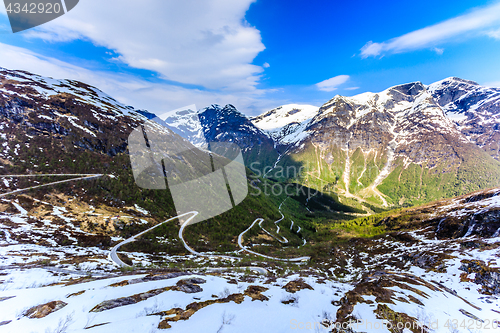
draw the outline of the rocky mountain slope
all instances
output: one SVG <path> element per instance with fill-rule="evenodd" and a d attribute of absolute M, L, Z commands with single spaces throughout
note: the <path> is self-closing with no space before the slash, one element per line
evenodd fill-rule
<path fill-rule="evenodd" d="M 1 156 L 3 164 L 1 168 L 12 168 L 24 172 L 56 172 L 70 171 L 70 166 L 78 153 L 84 151 L 98 154 L 101 158 L 109 162 L 109 158 L 126 151 L 127 147 L 127 137 L 131 130 L 147 119 L 129 106 L 123 105 L 98 89 L 80 82 L 47 78 L 25 72 L 0 69 L 0 109 L 3 145 Z M 94 170 L 104 170 L 106 165 L 101 165 Z M 18 158 L 23 155 L 28 158 Z M 90 166 L 88 171 L 94 168 Z"/>
<path fill-rule="evenodd" d="M 311 120 L 318 112 L 319 108 L 311 105 L 306 105 L 288 104 L 271 110 L 251 119 L 253 124 L 267 133 L 275 142 L 277 147 L 285 147 L 291 144 L 301 141 L 305 132 L 304 131 Z"/>
<path fill-rule="evenodd" d="M 499 152 L 499 143 L 500 137 L 499 133 L 500 107 L 500 88 L 489 88 L 483 87 L 472 81 L 464 80 L 457 78 L 449 78 L 430 85 L 428 89 L 437 102 L 441 107 L 448 118 L 454 121 L 460 131 L 472 142 L 484 150 L 493 157 L 498 160 L 500 159 Z"/>
<path fill-rule="evenodd" d="M 242 150 L 246 164 L 249 165 L 253 162 L 258 161 L 257 170 L 262 170 L 267 166 L 273 165 L 278 156 L 273 140 L 263 131 L 258 128 L 244 115 L 240 112 L 232 105 L 220 106 L 215 104 L 198 111 L 188 110 L 182 110 L 170 115 L 165 119 L 165 123 L 174 131 L 197 146 L 200 147 L 208 146 L 209 142 L 231 142 L 237 144 Z"/>
<path fill-rule="evenodd" d="M 466 193 L 481 188 L 494 186 L 500 184 L 500 167 L 497 154 L 498 145 L 497 135 L 500 89 L 484 88 L 472 82 L 453 77 L 428 86 L 418 82 L 392 87 L 380 93 L 366 93 L 352 97 L 337 96 L 326 103 L 313 116 L 309 114 L 293 133 L 294 140 L 290 140 L 287 131 L 289 126 L 297 123 L 293 120 L 288 121 L 286 113 L 280 114 L 274 121 L 283 127 L 273 130 L 275 141 L 286 154 L 280 157 L 279 166 L 297 165 L 305 167 L 304 183 L 320 189 L 332 188 L 345 196 L 383 205 L 396 204 L 413 204 Z M 255 125 L 269 129 L 269 124 L 261 120 L 270 117 L 265 115 L 253 119 Z M 272 110 L 267 114 L 277 114 Z"/>

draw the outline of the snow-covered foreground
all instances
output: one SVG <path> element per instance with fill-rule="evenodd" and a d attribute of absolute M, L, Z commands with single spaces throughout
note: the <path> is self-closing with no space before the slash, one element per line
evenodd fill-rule
<path fill-rule="evenodd" d="M 339 279 L 321 270 L 303 268 L 300 273 L 289 272 L 277 277 L 271 272 L 268 276 L 232 271 L 210 274 L 183 272 L 178 275 L 157 270 L 131 275 L 116 271 L 110 272 L 111 267 L 92 265 L 86 262 L 72 268 L 18 266 L 7 255 L 16 248 L 12 245 L 2 247 L 2 272 L 0 290 L 0 332 L 57 332 L 58 326 L 68 332 L 147 332 L 166 331 L 158 328 L 160 323 L 175 314 L 165 314 L 168 310 L 196 308 L 191 305 L 213 300 L 222 301 L 201 307 L 185 320 L 169 321 L 169 332 L 290 332 L 294 331 L 327 332 L 344 320 L 350 320 L 354 332 L 389 332 L 390 325 L 425 325 L 429 332 L 454 332 L 449 326 L 457 324 L 457 332 L 482 332 L 499 331 L 491 329 L 500 321 L 499 302 L 497 296 L 478 293 L 480 286 L 473 282 L 475 273 L 468 274 L 461 268 L 464 260 L 481 260 L 493 268 L 498 267 L 498 251 L 495 246 L 487 250 L 475 249 L 465 252 L 457 251 L 453 257 L 444 261 L 445 268 L 439 272 L 414 265 L 400 269 L 388 264 L 382 269 L 367 265 L 361 277 L 349 276 Z M 179 285 L 179 281 L 197 277 L 207 281 L 200 284 L 202 291 L 190 293 L 178 290 L 166 290 L 133 304 L 127 304 L 99 312 L 90 311 L 103 302 Z M 28 309 L 55 301 L 67 303 L 64 307 L 42 318 L 29 318 L 25 315 Z M 231 295 L 244 294 L 251 285 L 269 288 L 261 293 L 268 299 L 257 300 L 245 295 L 241 304 L 226 299 Z M 422 232 L 412 234 L 422 242 L 416 248 L 423 253 L 444 245 L 454 247 L 448 242 L 427 239 Z M 399 253 L 409 252 L 415 249 L 404 247 L 402 243 L 380 240 L 381 245 L 392 248 Z M 291 282 L 298 282 L 298 290 L 284 288 Z M 345 267 L 353 272 L 361 273 L 357 267 Z M 87 275 L 74 268 L 83 268 L 87 266 Z M 492 238 L 487 243 L 496 244 L 500 239 Z M 392 313 L 395 321 L 384 320 Z M 386 261 L 389 254 L 380 257 L 380 262 Z M 156 280 L 146 278 L 157 275 L 162 276 Z M 26 251 L 36 248 L 22 245 Z"/>
<path fill-rule="evenodd" d="M 215 276 L 204 276 L 206 283 L 202 285 L 203 291 L 193 294 L 189 294 L 179 291 L 169 291 L 135 304 L 120 307 L 98 313 L 88 312 L 96 305 L 106 300 L 129 296 L 160 288 L 175 285 L 178 280 L 196 276 L 184 276 L 170 279 L 133 284 L 121 287 L 109 287 L 113 283 L 140 278 L 145 275 L 133 275 L 125 277 L 119 277 L 72 285 L 59 285 L 46 287 L 25 289 L 14 289 L 0 292 L 0 297 L 15 297 L 1 302 L 1 320 L 14 320 L 1 328 L 10 332 L 45 332 L 46 329 L 55 330 L 61 320 L 69 319 L 68 332 L 86 332 L 85 327 L 110 322 L 105 325 L 94 327 L 91 332 L 155 332 L 161 316 L 147 316 L 149 314 L 174 308 L 184 308 L 190 303 L 219 298 L 233 294 L 242 293 L 249 285 L 263 285 L 270 289 L 262 294 L 268 297 L 268 301 L 253 301 L 248 297 L 240 304 L 231 303 L 210 305 L 194 314 L 189 320 L 172 323 L 171 332 L 216 332 L 223 324 L 223 317 L 232 318 L 231 322 L 223 326 L 223 332 L 286 332 L 290 330 L 290 323 L 295 320 L 299 322 L 315 321 L 319 322 L 324 311 L 329 312 L 332 316 L 334 308 L 330 302 L 339 297 L 334 295 L 343 293 L 348 286 L 327 283 L 322 285 L 315 284 L 314 279 L 304 279 L 316 290 L 301 290 L 293 295 L 281 288 L 290 279 L 279 279 L 271 284 L 263 284 L 266 278 L 262 277 L 252 283 L 248 282 L 228 283 L 227 279 Z M 41 319 L 29 319 L 21 314 L 32 306 L 58 300 L 66 302 L 67 306 Z M 53 280 L 41 274 L 40 270 L 30 270 L 25 276 L 30 275 L 33 280 L 52 282 Z M 294 304 L 282 304 L 283 300 L 288 300 L 291 295 L 297 299 Z M 78 296 L 68 296 L 82 291 L 86 291 Z"/>
<path fill-rule="evenodd" d="M 342 309 L 347 295 L 354 293 L 359 288 L 364 290 L 351 312 L 359 321 L 350 325 L 356 332 L 388 332 L 389 321 L 381 319 L 374 311 L 383 304 L 394 311 L 413 317 L 434 332 L 450 332 L 449 326 L 454 322 L 475 328 L 470 332 L 489 332 L 500 316 L 497 297 L 478 294 L 478 285 L 471 282 L 460 282 L 460 259 L 450 260 L 446 273 L 427 272 L 423 269 L 412 267 L 411 273 L 380 271 L 361 281 L 342 282 L 321 278 L 312 272 L 305 276 L 294 274 L 280 278 L 271 278 L 231 272 L 219 276 L 195 274 L 149 281 L 145 278 L 148 274 L 124 275 L 85 282 L 81 275 L 50 271 L 40 268 L 3 270 L 2 277 L 4 290 L 0 291 L 0 322 L 10 322 L 0 327 L 1 332 L 53 332 L 67 324 L 67 332 L 148 332 L 164 331 L 157 328 L 159 323 L 168 316 L 156 313 L 176 308 L 185 309 L 189 304 L 225 298 L 232 294 L 241 294 L 251 286 L 262 286 L 269 289 L 262 293 L 268 300 L 254 300 L 246 295 L 241 305 L 235 302 L 215 303 L 198 310 L 187 320 L 170 322 L 169 332 L 256 332 L 327 331 L 321 321 L 333 328 L 337 312 Z M 169 290 L 134 304 L 125 305 L 100 312 L 90 312 L 101 302 L 122 298 L 176 285 L 179 281 L 194 277 L 203 279 L 207 282 L 200 284 L 202 291 L 193 293 Z M 29 308 L 53 301 L 61 301 L 68 304 L 61 309 L 39 319 L 31 319 L 23 315 Z M 311 287 L 292 293 L 283 288 L 289 281 L 302 281 Z M 494 257 L 492 251 L 472 251 L 471 257 L 490 260 Z M 385 275 L 396 285 L 392 286 L 385 285 L 380 278 Z M 403 318 L 400 325 L 411 325 L 411 321 Z M 393 292 L 390 298 L 392 305 L 383 294 Z M 458 333 L 469 330 L 458 327 Z M 362 285 L 370 286 L 374 289 L 364 289 Z"/>

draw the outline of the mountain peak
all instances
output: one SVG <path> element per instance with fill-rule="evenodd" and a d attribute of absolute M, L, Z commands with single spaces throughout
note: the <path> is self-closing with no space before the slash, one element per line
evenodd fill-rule
<path fill-rule="evenodd" d="M 218 104 L 211 104 L 210 106 L 206 107 L 201 110 L 200 109 L 200 113 L 201 113 L 207 110 L 220 110 L 223 108 Z"/>
<path fill-rule="evenodd" d="M 457 77 L 450 77 L 444 80 L 445 81 L 452 81 L 456 82 L 465 83 L 472 85 L 474 85 L 478 86 L 479 84 L 477 82 L 470 80 L 464 79 Z"/>
<path fill-rule="evenodd" d="M 432 91 L 445 89 L 450 88 L 455 89 L 458 87 L 469 88 L 480 87 L 480 86 L 477 82 L 456 77 L 448 77 L 448 78 L 438 81 L 427 86 L 428 89 Z"/>
<path fill-rule="evenodd" d="M 254 125 L 256 126 L 268 135 L 279 145 L 287 145 L 300 140 L 301 134 L 310 122 L 319 112 L 319 107 L 311 105 L 288 104 L 276 108 L 251 119 Z"/>
<path fill-rule="evenodd" d="M 228 104 L 223 107 L 221 105 L 217 104 L 213 104 L 199 111 L 199 114 L 210 113 L 222 115 L 223 114 L 234 114 L 235 116 L 239 116 L 244 117 L 244 116 L 234 105 L 230 104 Z"/>
<path fill-rule="evenodd" d="M 425 87 L 422 82 L 416 81 L 418 82 L 413 82 L 400 85 L 397 85 L 392 87 L 385 91 L 392 92 L 397 92 L 410 96 L 416 96 L 423 92 L 425 89 Z"/>

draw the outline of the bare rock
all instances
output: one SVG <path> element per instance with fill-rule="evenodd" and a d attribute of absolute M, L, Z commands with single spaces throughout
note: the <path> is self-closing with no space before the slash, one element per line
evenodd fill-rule
<path fill-rule="evenodd" d="M 203 289 L 197 284 L 192 283 L 192 280 L 197 280 L 195 279 L 188 279 L 184 280 L 180 280 L 177 282 L 175 290 L 181 291 L 187 293 L 197 293 L 203 291 Z M 203 281 L 203 283 L 207 281 L 202 279 L 199 279 Z"/>
<path fill-rule="evenodd" d="M 59 310 L 63 308 L 68 304 L 62 301 L 53 301 L 48 303 L 36 306 L 29 309 L 25 312 L 25 316 L 31 319 L 38 318 L 43 318 L 50 314 Z"/>
<path fill-rule="evenodd" d="M 261 294 L 261 293 L 266 291 L 269 289 L 264 287 L 252 285 L 253 286 L 249 286 L 245 291 L 244 294 L 252 298 L 252 301 L 258 300 L 262 301 L 266 301 L 270 299 L 266 296 Z"/>
<path fill-rule="evenodd" d="M 173 289 L 172 287 L 167 287 L 165 288 L 155 289 L 150 291 L 130 296 L 104 301 L 92 308 L 89 312 L 101 312 L 115 308 L 128 305 L 137 303 L 145 300 L 149 298 L 160 294 L 166 291 Z"/>
<path fill-rule="evenodd" d="M 473 282 L 477 284 L 482 286 L 481 293 L 486 294 L 500 294 L 500 273 L 498 268 L 494 268 L 487 265 L 481 260 L 463 260 L 460 269 L 468 274 L 475 273 L 475 276 Z"/>
<path fill-rule="evenodd" d="M 301 279 L 299 279 L 297 280 L 291 281 L 286 284 L 283 288 L 284 289 L 288 292 L 293 293 L 303 289 L 307 289 L 314 290 L 311 286 L 306 283 Z"/>

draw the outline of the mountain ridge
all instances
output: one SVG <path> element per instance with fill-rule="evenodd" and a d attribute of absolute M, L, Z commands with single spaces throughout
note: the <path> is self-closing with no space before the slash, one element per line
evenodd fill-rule
<path fill-rule="evenodd" d="M 484 156 L 485 150 L 478 146 L 463 133 L 463 128 L 447 117 L 441 105 L 435 100 L 439 97 L 446 97 L 449 91 L 439 94 L 439 89 L 428 89 L 437 85 L 424 86 L 421 82 L 416 82 L 392 87 L 380 93 L 366 93 L 351 97 L 336 96 L 323 105 L 305 129 L 304 139 L 289 150 L 288 164 L 295 162 L 309 163 L 317 178 L 321 178 L 328 184 L 338 182 L 335 186 L 347 196 L 351 194 L 386 205 L 387 200 L 401 205 L 405 202 L 421 203 L 442 197 L 457 195 L 480 188 L 498 185 L 498 161 L 492 156 Z M 477 182 L 476 186 L 470 186 L 453 193 L 453 186 L 442 183 L 456 182 L 461 173 L 471 173 L 475 167 L 466 164 L 473 160 L 481 171 L 469 178 L 466 182 Z M 493 106 L 488 111 L 498 113 L 500 109 L 496 107 L 500 97 L 496 98 L 497 90 L 488 88 L 478 88 L 474 85 L 474 89 L 482 89 L 490 99 L 494 99 Z M 412 179 L 398 191 L 402 176 Z M 429 190 L 438 192 L 429 195 L 426 182 L 438 182 Z M 413 198 L 401 202 L 396 199 L 409 195 Z M 420 184 L 416 193 L 414 188 L 408 194 L 408 187 L 415 187 L 415 183 Z M 446 79 L 437 84 L 454 83 L 454 80 Z M 420 169 L 420 180 L 412 175 Z M 422 174 L 427 174 L 430 178 L 423 182 Z M 468 117 L 473 121 L 476 115 L 469 113 Z M 488 132 L 488 127 L 481 127 L 481 131 Z M 384 194 L 377 193 L 378 186 Z M 314 157 L 299 157 L 308 154 Z M 341 162 L 334 166 L 334 160 Z M 466 80 L 468 87 L 473 85 Z M 432 171 L 437 165 L 439 170 Z M 315 150 L 307 154 L 306 150 Z M 456 112 L 462 110 L 450 109 Z M 476 103 L 484 102 L 480 99 Z M 446 177 L 440 176 L 443 172 Z M 445 179 L 450 174 L 454 175 Z"/>
<path fill-rule="evenodd" d="M 254 172 L 285 181 L 292 181 L 322 191 L 331 191 L 342 196 L 343 200 L 387 206 L 412 205 L 500 185 L 500 118 L 500 89 L 483 87 L 474 82 L 452 77 L 427 85 L 417 82 L 394 86 L 379 93 L 365 93 L 350 97 L 335 96 L 320 107 L 292 104 L 276 108 L 256 117 L 247 117 L 232 105 L 220 106 L 215 104 L 200 110 L 182 110 L 168 116 L 164 121 L 172 131 L 200 147 L 211 142 L 235 142 L 242 150 L 246 164 Z M 36 140 L 41 140 L 51 133 L 61 141 L 54 143 L 77 151 L 81 149 L 100 152 L 113 156 L 127 151 L 127 134 L 129 130 L 154 117 L 153 113 L 123 105 L 98 89 L 77 81 L 52 79 L 25 72 L 1 69 L 0 74 L 0 98 L 4 105 L 0 110 L 4 116 L 14 120 L 15 126 L 25 128 L 29 137 L 37 134 Z M 291 178 L 277 171 L 292 167 L 303 172 Z M 1 159 L 21 148 L 8 144 Z M 24 166 L 27 170 L 36 170 L 39 162 Z M 12 130 L 5 130 L 4 136 L 16 136 Z M 99 108 L 98 112 L 82 105 L 94 105 Z M 18 139 L 29 143 L 28 137 Z"/>
<path fill-rule="evenodd" d="M 167 123 L 180 131 L 189 133 L 184 137 L 192 142 L 213 140 L 235 142 L 243 149 L 246 165 L 253 165 L 253 171 L 285 181 L 291 180 L 279 174 L 280 170 L 289 168 L 306 169 L 305 173 L 292 180 L 319 190 L 328 189 L 357 201 L 386 206 L 417 204 L 498 185 L 500 181 L 500 144 L 500 89 L 483 87 L 472 81 L 452 77 L 427 85 L 417 82 L 396 85 L 378 93 L 367 92 L 349 97 L 337 95 L 319 107 L 307 105 L 290 104 L 278 107 L 255 117 L 246 117 L 232 105 L 222 106 L 214 105 L 188 114 L 198 122 L 194 125 L 174 116 Z"/>

